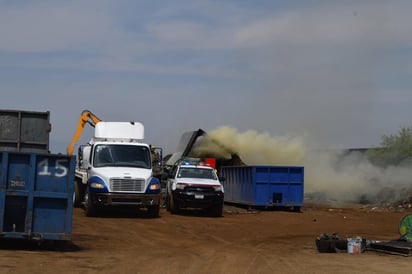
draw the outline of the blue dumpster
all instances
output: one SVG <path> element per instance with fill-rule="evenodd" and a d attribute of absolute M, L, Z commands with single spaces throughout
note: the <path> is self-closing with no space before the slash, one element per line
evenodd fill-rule
<path fill-rule="evenodd" d="M 223 183 L 224 187 L 224 198 L 225 202 L 253 206 L 278 207 L 293 207 L 298 211 L 303 204 L 304 194 L 304 167 L 296 166 L 225 166 L 221 168 L 219 175 L 225 178 Z"/>
<path fill-rule="evenodd" d="M 75 159 L 68 155 L 58 154 L 0 151 L 0 238 L 13 238 L 33 240 L 71 240 Z"/>

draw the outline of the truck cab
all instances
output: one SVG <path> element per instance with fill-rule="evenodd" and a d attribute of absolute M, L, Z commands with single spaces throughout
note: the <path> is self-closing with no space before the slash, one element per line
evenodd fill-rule
<path fill-rule="evenodd" d="M 167 181 L 166 194 L 167 209 L 174 214 L 185 208 L 191 208 L 207 210 L 212 215 L 218 217 L 222 216 L 223 212 L 224 194 L 224 189 L 214 169 L 200 161 L 196 162 L 181 161 L 172 168 Z"/>
<path fill-rule="evenodd" d="M 95 216 L 100 209 L 109 206 L 118 206 L 125 205 L 146 208 L 149 215 L 155 217 L 159 215 L 161 196 L 160 181 L 153 176 L 151 151 L 150 146 L 140 141 L 143 137 L 143 126 L 135 123 L 109 122 L 99 122 L 95 128 L 95 135 L 89 143 L 80 147 L 78 155 L 78 163 L 76 171 L 75 201 L 83 205 L 87 216 Z"/>

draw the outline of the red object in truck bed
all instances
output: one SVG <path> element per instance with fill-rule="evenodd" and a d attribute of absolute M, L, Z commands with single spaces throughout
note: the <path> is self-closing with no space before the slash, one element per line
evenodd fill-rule
<path fill-rule="evenodd" d="M 204 161 L 205 159 L 205 164 L 214 168 L 215 170 L 216 168 L 216 159 L 214 158 L 205 158 Z"/>

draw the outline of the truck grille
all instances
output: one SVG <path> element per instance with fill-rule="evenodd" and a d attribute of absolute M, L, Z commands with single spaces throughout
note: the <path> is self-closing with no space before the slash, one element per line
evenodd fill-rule
<path fill-rule="evenodd" d="M 204 193 L 214 193 L 214 188 L 210 187 L 211 186 L 206 187 L 192 186 L 187 186 L 189 187 L 185 187 L 185 191 L 187 192 Z"/>
<path fill-rule="evenodd" d="M 145 181 L 142 179 L 130 179 L 114 178 L 110 180 L 110 187 L 112 192 L 142 192 L 146 189 L 144 189 L 145 185 Z"/>

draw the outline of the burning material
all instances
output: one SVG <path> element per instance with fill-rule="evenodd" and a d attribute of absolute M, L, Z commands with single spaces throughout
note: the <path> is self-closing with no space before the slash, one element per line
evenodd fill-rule
<path fill-rule="evenodd" d="M 234 128 L 224 126 L 207 132 L 200 130 L 184 134 L 185 140 L 180 144 L 179 157 L 213 157 L 218 159 L 217 166 L 248 165 L 300 165 L 305 167 L 305 198 L 314 203 L 326 203 L 330 205 L 342 206 L 355 203 L 366 204 L 389 207 L 402 205 L 408 207 L 412 202 L 412 187 L 410 187 L 410 178 L 412 178 L 412 171 L 410 167 L 399 166 L 379 167 L 370 162 L 367 156 L 367 149 L 359 149 L 355 150 L 347 149 L 308 149 L 308 145 L 303 138 L 287 136 L 274 136 L 267 133 L 261 133 L 251 130 L 240 132 Z"/>
<path fill-rule="evenodd" d="M 298 138 L 278 137 L 274 137 L 267 133 L 259 134 L 258 132 L 250 130 L 242 133 L 233 128 L 227 127 L 222 127 L 217 129 L 210 131 L 194 150 L 194 153 L 198 155 L 212 154 L 217 157 L 228 158 L 233 154 L 237 154 L 247 165 L 295 165 L 301 163 L 305 153 L 303 142 Z"/>

